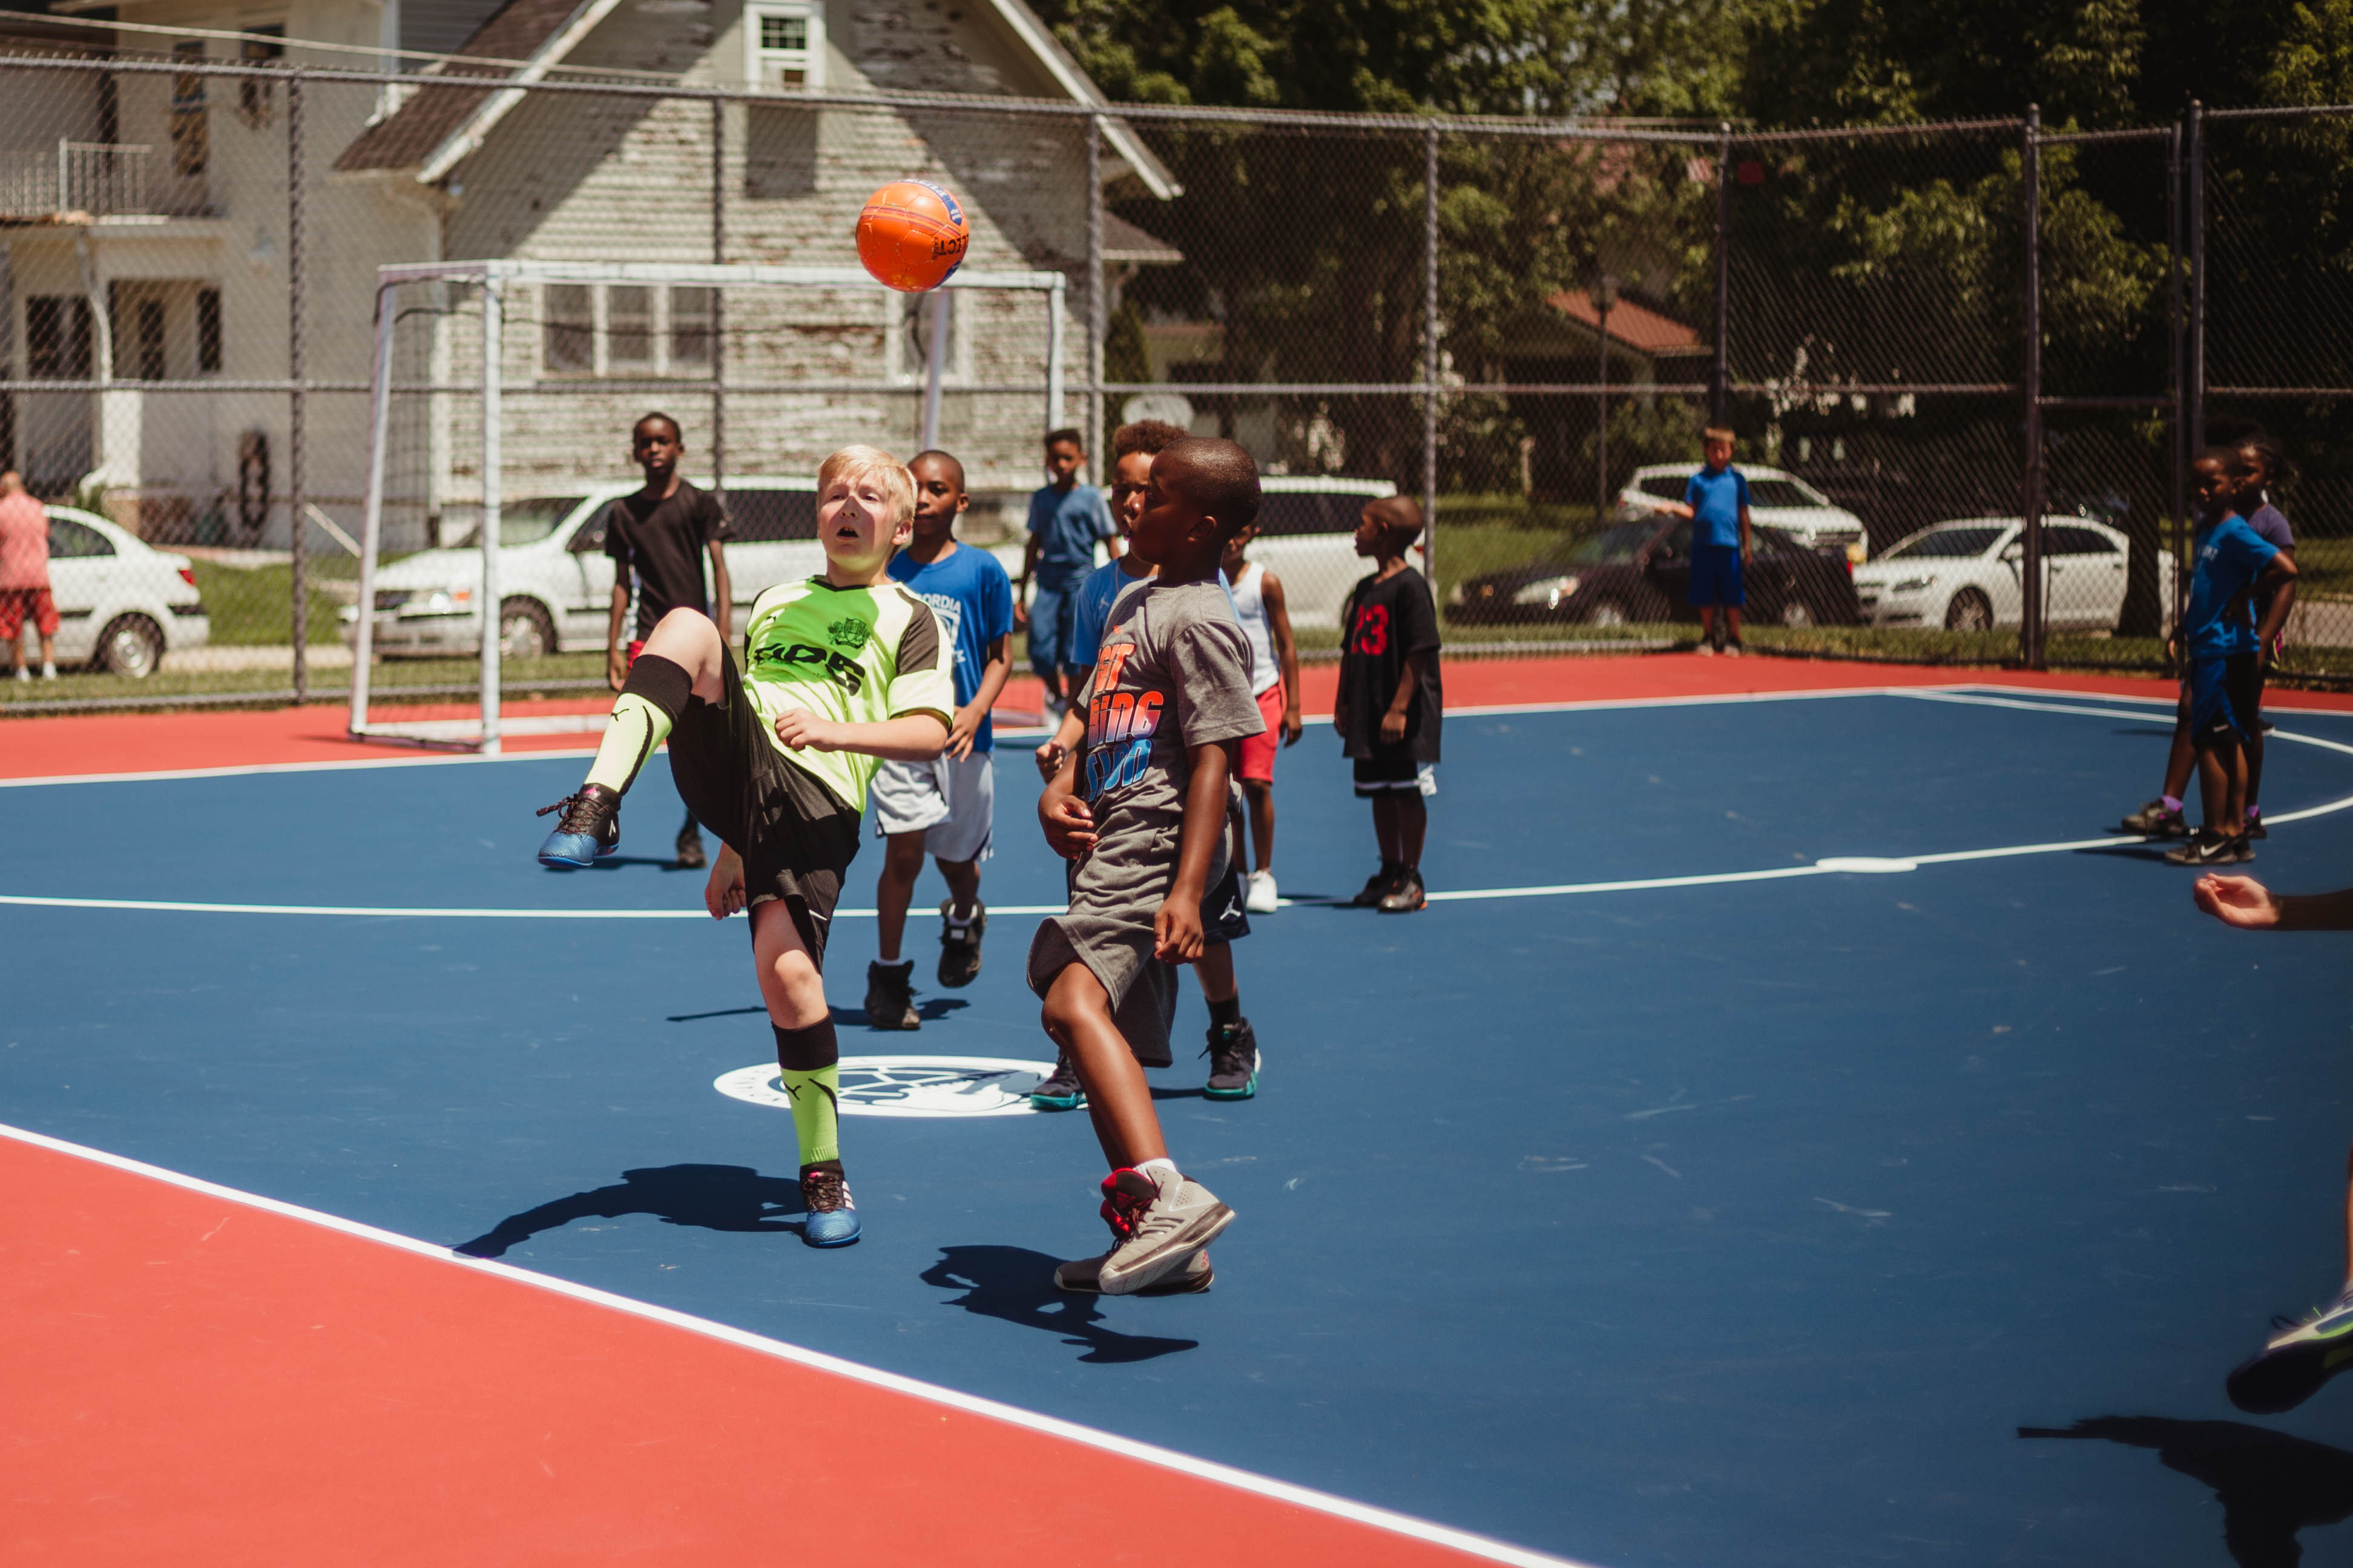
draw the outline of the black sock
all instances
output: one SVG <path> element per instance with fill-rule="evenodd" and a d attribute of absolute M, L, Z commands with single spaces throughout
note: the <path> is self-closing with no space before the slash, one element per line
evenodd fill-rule
<path fill-rule="evenodd" d="M 621 692 L 639 696 L 658 708 L 674 722 L 691 697 L 692 679 L 689 672 L 678 663 L 658 655 L 641 654 L 630 668 Z"/>
<path fill-rule="evenodd" d="M 1239 994 L 1223 1001 L 1208 1000 L 1208 1006 L 1213 1028 L 1231 1027 L 1243 1021 Z"/>
<path fill-rule="evenodd" d="M 835 1025 L 829 1017 L 816 1025 L 802 1028 L 786 1028 L 772 1025 L 780 1068 L 803 1072 L 813 1071 L 836 1065 L 839 1059 Z"/>

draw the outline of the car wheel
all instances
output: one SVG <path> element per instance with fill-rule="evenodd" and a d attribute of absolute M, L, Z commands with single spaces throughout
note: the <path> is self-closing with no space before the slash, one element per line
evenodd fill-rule
<path fill-rule="evenodd" d="M 1947 630 L 1982 632 L 1993 629 L 1993 616 L 1990 603 L 1983 593 L 1974 588 L 1968 588 L 1956 595 L 1949 604 L 1945 617 Z"/>
<path fill-rule="evenodd" d="M 1793 597 L 1784 605 L 1779 619 L 1784 626 L 1797 628 L 1812 627 L 1816 623 L 1816 618 L 1810 607 L 1803 599 Z"/>
<path fill-rule="evenodd" d="M 148 616 L 133 614 L 120 616 L 107 626 L 99 640 L 95 661 L 104 670 L 128 679 L 142 679 L 155 673 L 164 650 L 164 637 L 159 626 Z"/>
<path fill-rule="evenodd" d="M 502 602 L 501 619 L 501 650 L 503 658 L 512 659 L 536 659 L 555 652 L 556 641 L 554 626 L 546 610 L 533 600 L 515 597 Z"/>
<path fill-rule="evenodd" d="M 1621 626 L 1628 624 L 1629 618 L 1625 606 L 1614 600 L 1604 600 L 1598 603 L 1586 612 L 1584 618 L 1586 624 L 1605 626 Z"/>

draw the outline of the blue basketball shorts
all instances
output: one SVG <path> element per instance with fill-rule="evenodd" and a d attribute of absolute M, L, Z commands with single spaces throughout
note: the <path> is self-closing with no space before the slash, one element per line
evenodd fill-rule
<path fill-rule="evenodd" d="M 1736 546 L 1694 545 L 1693 551 L 1688 602 L 1694 606 L 1725 605 L 1738 608 L 1744 605 L 1741 550 Z"/>

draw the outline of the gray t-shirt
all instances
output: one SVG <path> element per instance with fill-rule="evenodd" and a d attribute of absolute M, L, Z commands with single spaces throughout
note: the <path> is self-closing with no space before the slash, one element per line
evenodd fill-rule
<path fill-rule="evenodd" d="M 1220 581 L 1167 585 L 1148 578 L 1131 584 L 1113 601 L 1092 676 L 1081 695 L 1088 721 L 1077 782 L 1103 832 L 1109 832 L 1115 810 L 1181 817 L 1194 746 L 1261 734 L 1265 725 L 1250 689 L 1251 653 Z"/>

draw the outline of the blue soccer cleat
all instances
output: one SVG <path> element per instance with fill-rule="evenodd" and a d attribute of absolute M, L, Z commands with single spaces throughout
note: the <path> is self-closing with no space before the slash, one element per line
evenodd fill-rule
<path fill-rule="evenodd" d="M 540 863 L 553 868 L 586 868 L 600 858 L 614 853 L 619 846 L 618 811 L 621 796 L 604 786 L 589 783 L 577 793 L 537 812 L 538 816 L 560 811 L 559 824 L 537 851 Z"/>
<path fill-rule="evenodd" d="M 837 1165 L 804 1170 L 800 1178 L 807 1216 L 803 1230 L 804 1243 L 814 1247 L 836 1247 L 852 1244 L 860 1238 L 860 1225 L 843 1173 Z"/>

